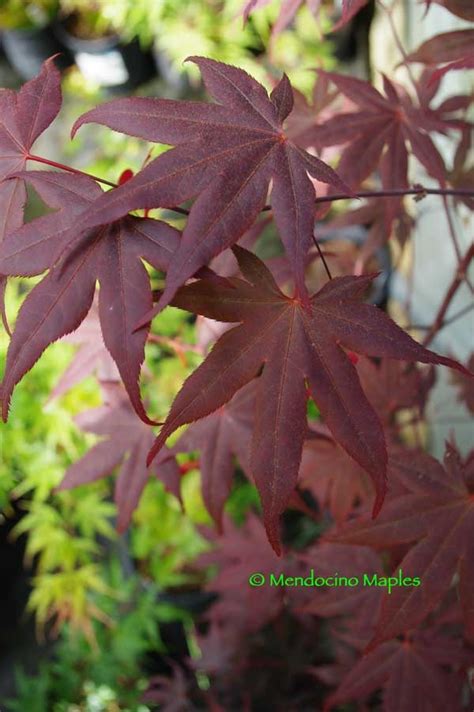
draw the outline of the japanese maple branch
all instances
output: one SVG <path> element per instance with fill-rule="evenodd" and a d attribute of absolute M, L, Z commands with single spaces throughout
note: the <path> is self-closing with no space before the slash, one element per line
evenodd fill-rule
<path fill-rule="evenodd" d="M 419 88 L 411 69 L 407 54 L 397 30 L 393 17 L 394 2 L 389 8 L 382 0 L 378 0 L 378 5 L 383 9 L 386 14 L 390 27 L 394 41 L 403 60 L 403 64 L 407 71 L 409 78 L 418 97 L 420 100 L 419 92 Z M 442 197 L 444 211 L 447 219 L 449 232 L 451 238 L 458 262 L 461 260 L 461 252 L 454 225 L 445 193 L 441 193 Z M 466 282 L 472 294 L 473 286 L 468 278 Z"/>
<path fill-rule="evenodd" d="M 378 0 L 378 4 L 386 14 L 390 27 L 393 39 L 401 56 L 410 80 L 418 97 L 418 87 L 408 61 L 408 56 L 405 50 L 394 21 L 393 16 L 394 2 L 390 8 L 381 0 Z"/>
<path fill-rule="evenodd" d="M 468 189 L 455 189 L 427 188 L 421 185 L 417 185 L 410 188 L 406 188 L 371 191 L 363 191 L 357 192 L 352 195 L 346 194 L 336 194 L 320 197 L 315 199 L 315 203 L 318 204 L 333 201 L 343 200 L 357 198 L 367 198 L 374 197 L 378 198 L 385 197 L 400 197 L 406 195 L 419 195 L 423 196 L 432 195 L 445 195 L 474 197 L 474 190 Z M 263 210 L 270 210 L 272 206 L 265 206 Z"/>
<path fill-rule="evenodd" d="M 443 208 L 445 213 L 448 226 L 449 232 L 458 263 L 460 263 L 462 257 L 458 239 L 455 228 L 454 223 L 446 195 L 442 195 Z M 466 282 L 472 294 L 474 291 L 472 284 L 467 275 L 466 274 Z"/>
<path fill-rule="evenodd" d="M 466 277 L 466 273 L 469 265 L 474 256 L 474 244 L 469 248 L 464 256 L 459 263 L 454 279 L 448 289 L 439 309 L 436 317 L 430 329 L 422 342 L 425 347 L 430 343 L 438 332 L 442 327 L 446 313 L 455 294 Z"/>
<path fill-rule="evenodd" d="M 464 316 L 468 313 L 474 309 L 474 302 L 469 304 L 462 308 L 453 315 L 451 317 L 443 319 L 439 329 L 440 330 L 453 323 L 460 318 Z M 411 330 L 416 330 L 429 331 L 432 327 L 432 325 L 409 324 L 403 328 L 408 331 Z"/>
<path fill-rule="evenodd" d="M 313 233 L 312 238 L 314 243 L 316 247 L 323 264 L 326 272 L 329 279 L 330 280 L 332 279 L 332 275 L 329 268 L 324 255 L 319 244 L 319 243 Z"/>
<path fill-rule="evenodd" d="M 334 201 L 347 200 L 357 198 L 361 199 L 365 198 L 400 197 L 407 195 L 415 195 L 426 196 L 430 195 L 445 196 L 474 197 L 474 190 L 461 188 L 462 189 L 452 189 L 428 188 L 418 185 L 411 188 L 390 189 L 386 190 L 362 191 L 351 194 L 344 193 L 328 195 L 315 198 L 315 205 Z M 177 207 L 170 207 L 169 210 L 185 215 L 189 214 L 188 210 Z M 272 205 L 265 205 L 261 212 L 267 212 L 272 209 Z"/>
<path fill-rule="evenodd" d="M 342 193 L 323 196 L 315 198 L 315 204 L 319 204 L 328 202 L 358 198 L 383 197 L 400 197 L 406 195 L 438 195 L 445 196 L 474 197 L 474 190 L 461 188 L 457 189 L 427 188 L 421 185 L 417 185 L 407 189 L 403 188 L 397 189 L 370 191 L 362 191 L 351 194 Z M 27 154 L 26 159 L 76 174 L 83 175 L 96 181 L 114 188 L 118 187 L 118 184 L 103 178 L 94 175 L 68 165 L 54 161 L 50 159 L 32 154 Z M 174 206 L 165 208 L 171 211 L 187 216 L 190 211 L 184 208 L 177 206 Z M 261 212 L 271 211 L 271 205 L 265 205 Z"/>

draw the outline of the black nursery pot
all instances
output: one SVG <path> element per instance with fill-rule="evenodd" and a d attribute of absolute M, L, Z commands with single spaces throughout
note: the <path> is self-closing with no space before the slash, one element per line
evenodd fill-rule
<path fill-rule="evenodd" d="M 112 92 L 119 92 L 133 89 L 155 76 L 155 67 L 151 53 L 142 50 L 137 39 L 123 45 L 118 36 L 114 35 L 96 39 L 85 39 L 76 37 L 70 34 L 63 23 L 56 24 L 55 31 L 57 36 L 73 55 L 76 63 L 85 79 L 90 81 Z"/>
<path fill-rule="evenodd" d="M 3 30 L 3 50 L 10 64 L 23 80 L 29 80 L 36 76 L 40 71 L 44 61 L 53 55 L 60 53 L 55 63 L 61 70 L 73 64 L 73 58 L 53 32 L 51 24 L 41 28 L 7 30 Z"/>

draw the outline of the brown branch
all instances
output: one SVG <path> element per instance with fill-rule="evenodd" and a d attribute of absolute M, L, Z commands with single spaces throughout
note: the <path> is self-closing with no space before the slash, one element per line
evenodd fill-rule
<path fill-rule="evenodd" d="M 464 256 L 460 261 L 453 280 L 447 291 L 438 311 L 437 315 L 431 327 L 422 342 L 424 346 L 427 346 L 442 327 L 446 313 L 453 298 L 458 289 L 466 277 L 466 273 L 470 262 L 474 256 L 474 244 L 469 248 Z"/>
<path fill-rule="evenodd" d="M 395 189 L 376 191 L 362 191 L 351 194 L 340 193 L 315 198 L 315 204 L 318 205 L 322 203 L 358 198 L 360 199 L 374 197 L 378 198 L 387 197 L 401 197 L 407 195 L 419 195 L 424 196 L 433 195 L 469 197 L 474 197 L 474 190 L 466 189 L 448 189 L 428 188 L 418 185 L 411 188 L 405 189 Z M 166 209 L 188 216 L 190 211 L 177 207 L 170 207 Z M 272 209 L 272 205 L 265 205 L 261 212 L 267 212 Z"/>
<path fill-rule="evenodd" d="M 323 264 L 326 272 L 329 279 L 330 280 L 332 279 L 332 275 L 330 271 L 324 255 L 319 244 L 319 243 L 313 233 L 312 238 L 314 243 L 316 247 Z"/>
<path fill-rule="evenodd" d="M 440 330 L 454 322 L 474 309 L 474 301 L 461 309 L 449 318 L 443 320 L 439 330 Z M 404 327 L 407 331 L 411 330 L 415 330 L 428 331 L 432 328 L 431 325 L 408 324 L 408 325 Z"/>

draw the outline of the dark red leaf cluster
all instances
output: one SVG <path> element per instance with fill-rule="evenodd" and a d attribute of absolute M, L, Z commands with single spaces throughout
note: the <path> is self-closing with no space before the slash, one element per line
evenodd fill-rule
<path fill-rule="evenodd" d="M 118 471 L 115 487 L 119 531 L 125 530 L 151 473 L 179 498 L 183 472 L 199 464 L 204 502 L 219 530 L 205 533 L 215 547 L 196 566 L 218 568 L 208 588 L 218 595 L 197 635 L 204 656 L 184 670 L 173 665 L 173 678 L 158 677 L 149 695 L 165 709 L 193 709 L 187 697 L 204 698 L 191 680 L 195 670 L 208 676 L 212 686 L 205 703 L 215 709 L 258 709 L 276 679 L 275 692 L 290 695 L 296 709 L 327 709 L 356 699 L 366 708 L 379 693 L 380 709 L 460 710 L 467 697 L 465 672 L 472 663 L 474 579 L 474 456 L 462 456 L 453 441 L 447 445 L 444 466 L 423 451 L 426 408 L 437 364 L 451 367 L 458 396 L 472 412 L 472 358 L 467 367 L 422 346 L 369 299 L 377 273 L 371 269 L 391 236 L 401 249 L 410 239 L 414 222 L 403 193 L 410 186 L 408 157 L 413 156 L 443 189 L 470 187 L 468 96 L 454 96 L 435 104 L 442 73 L 468 65 L 469 29 L 430 39 L 406 60 L 427 65 L 411 92 L 384 76 L 382 94 L 367 82 L 334 73 L 317 72 L 312 105 L 296 93 L 285 75 L 270 93 L 243 70 L 207 58 L 193 57 L 213 101 L 180 101 L 140 97 L 115 99 L 78 118 L 72 133 L 88 122 L 171 147 L 136 173 L 126 170 L 112 190 L 104 192 L 93 177 L 64 165 L 65 171 L 27 170 L 32 160 L 60 167 L 31 153 L 34 142 L 56 116 L 61 106 L 60 78 L 52 60 L 18 92 L 0 91 L 0 297 L 10 277 L 38 277 L 16 316 L 1 387 L 2 415 L 6 421 L 14 389 L 52 342 L 64 337 L 81 347 L 52 395 L 59 396 L 93 371 L 101 382 L 104 405 L 77 418 L 77 425 L 101 439 L 67 471 L 59 489 L 82 485 Z M 168 413 L 153 413 L 161 426 L 148 415 L 139 390 L 146 349 L 152 318 L 171 304 L 197 318 L 202 361 L 183 384 Z M 239 528 L 225 512 L 237 468 L 257 487 L 264 520 L 251 513 Z M 327 263 L 336 258 L 327 235 L 343 238 L 354 227 L 366 233 L 364 243 L 333 278 Z M 323 577 L 381 580 L 380 586 L 298 586 L 290 583 L 313 570 Z M 335 189 L 346 199 L 375 178 L 384 190 L 342 213 L 334 209 Z M 24 224 L 25 185 L 32 186 L 50 211 Z M 147 214 L 154 208 L 170 208 L 187 215 L 183 232 Z M 431 134 L 456 137 L 453 166 L 446 167 Z M 283 2 L 274 35 L 288 25 L 302 2 Z M 471 16 L 466 2 L 437 2 L 461 17 Z M 333 688 L 324 700 L 316 688 L 308 694 L 300 678 Z M 345 1 L 341 22 L 346 22 L 366 3 Z M 273 586 L 248 583 L 256 572 L 267 582 L 274 576 L 284 583 Z M 272 259 L 260 259 L 269 233 L 274 248 Z M 189 426 L 169 450 L 165 441 L 183 425 Z M 295 546 L 291 533 L 297 521 L 304 544 Z M 329 650 L 317 650 L 313 641 L 327 636 Z M 247 2 L 245 16 L 267 3 Z M 237 688 L 242 675 L 249 675 L 248 691 Z M 156 276 L 165 283 L 162 291 L 151 289 Z M 400 585 L 398 574 L 421 584 Z M 340 154 L 336 172 L 326 161 Z M 473 197 L 461 190 L 459 197 L 469 206 Z M 193 458 L 179 467 L 174 456 Z M 434 326 L 443 327 L 444 306 Z M 316 13 L 319 2 L 307 2 Z"/>

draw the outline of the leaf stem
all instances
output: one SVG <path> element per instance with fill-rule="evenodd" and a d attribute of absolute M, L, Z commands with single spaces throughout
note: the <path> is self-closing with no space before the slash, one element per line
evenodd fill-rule
<path fill-rule="evenodd" d="M 36 155 L 28 154 L 26 158 L 29 160 L 44 164 L 49 166 L 67 171 L 74 174 L 83 175 L 88 177 L 98 182 L 102 183 L 111 187 L 117 187 L 117 184 L 97 176 L 87 173 L 83 171 L 61 163 Z"/>
<path fill-rule="evenodd" d="M 393 39 L 402 58 L 404 67 L 407 70 L 408 76 L 412 84 L 417 96 L 418 96 L 418 89 L 416 81 L 408 61 L 408 56 L 405 50 L 396 27 L 393 17 L 394 3 L 389 7 L 381 0 L 378 0 L 378 4 L 386 14 L 390 27 Z"/>

